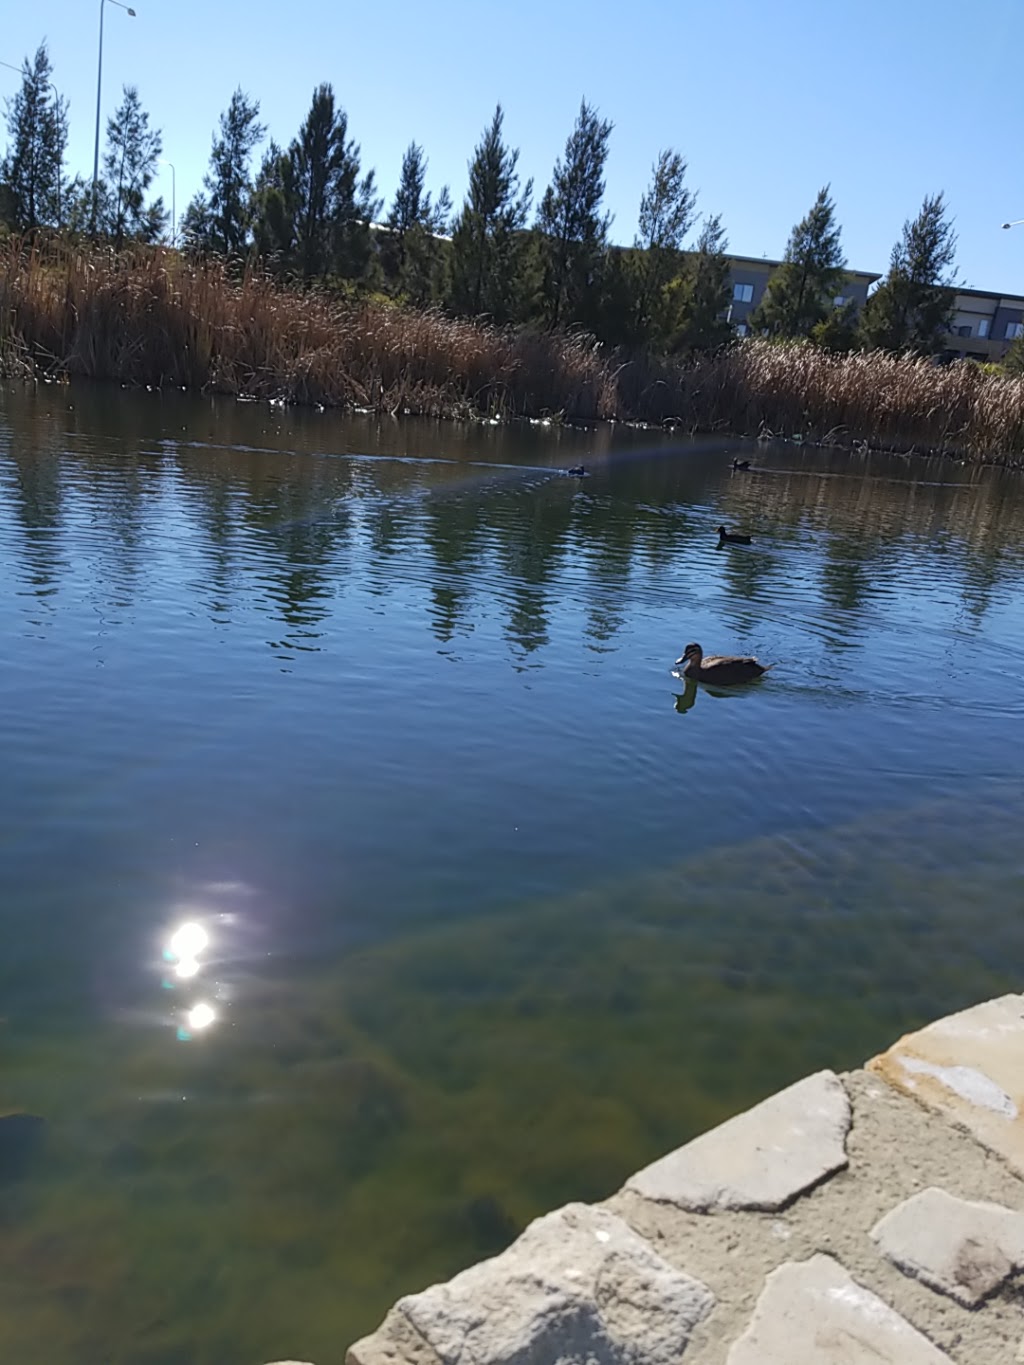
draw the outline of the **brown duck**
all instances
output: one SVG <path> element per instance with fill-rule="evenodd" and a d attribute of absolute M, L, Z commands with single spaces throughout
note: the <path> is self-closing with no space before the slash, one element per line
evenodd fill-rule
<path fill-rule="evenodd" d="M 686 645 L 681 658 L 676 661 L 675 667 L 681 671 L 684 678 L 712 684 L 731 685 L 754 681 L 774 665 L 763 665 L 752 657 L 730 656 L 704 656 L 701 646 L 695 642 Z"/>

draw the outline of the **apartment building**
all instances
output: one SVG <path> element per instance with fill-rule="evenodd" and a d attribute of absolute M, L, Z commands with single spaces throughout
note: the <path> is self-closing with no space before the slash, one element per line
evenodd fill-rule
<path fill-rule="evenodd" d="M 945 359 L 968 358 L 980 361 L 1000 361 L 1014 341 L 1024 335 L 1024 296 L 963 288 L 956 293 L 953 321 L 947 341 Z M 731 299 L 727 314 L 738 335 L 746 335 L 750 315 L 764 296 L 771 275 L 781 262 L 763 257 L 729 256 Z M 882 277 L 875 272 L 850 271 L 835 302 L 838 307 L 854 299 L 859 310 L 865 305 L 871 288 Z"/>
<path fill-rule="evenodd" d="M 953 322 L 947 342 L 946 355 L 950 358 L 968 358 L 980 361 L 1000 361 L 1015 340 L 1024 336 L 1024 296 L 969 289 L 962 289 L 956 295 Z"/>
<path fill-rule="evenodd" d="M 782 262 L 764 257 L 750 257 L 729 255 L 731 299 L 727 315 L 738 335 L 745 335 L 748 329 L 748 318 L 763 298 L 770 276 Z M 855 301 L 859 310 L 864 307 L 871 285 L 881 278 L 877 273 L 858 271 L 850 271 L 835 301 L 836 306 L 842 306 L 851 300 Z"/>

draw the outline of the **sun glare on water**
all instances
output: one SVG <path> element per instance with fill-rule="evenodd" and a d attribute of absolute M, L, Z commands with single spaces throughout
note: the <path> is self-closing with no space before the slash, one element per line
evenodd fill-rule
<path fill-rule="evenodd" d="M 191 921 L 183 924 L 172 934 L 168 947 L 172 956 L 182 961 L 194 960 L 208 946 L 209 936 L 206 931 L 200 924 Z"/>
<path fill-rule="evenodd" d="M 208 1003 L 202 1002 L 192 1007 L 186 1015 L 187 1024 L 190 1029 L 196 1031 L 202 1031 L 216 1021 L 217 1016 L 215 1011 Z"/>
<path fill-rule="evenodd" d="M 165 989 L 173 989 L 175 982 L 182 983 L 189 982 L 198 976 L 204 965 L 199 957 L 210 945 L 210 935 L 201 923 L 190 920 L 181 924 L 170 934 L 163 952 L 165 962 L 173 965 L 173 974 L 168 970 L 163 982 Z M 181 1041 L 188 1041 L 194 1034 L 204 1031 L 217 1021 L 217 1011 L 208 1003 L 201 1001 L 181 1010 L 176 1036 Z"/>

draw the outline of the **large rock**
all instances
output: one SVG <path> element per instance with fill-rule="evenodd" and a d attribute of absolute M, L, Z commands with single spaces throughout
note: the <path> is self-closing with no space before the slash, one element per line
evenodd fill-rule
<path fill-rule="evenodd" d="M 949 1365 L 950 1359 L 875 1294 L 858 1285 L 839 1263 L 826 1255 L 816 1255 L 806 1262 L 784 1264 L 768 1276 L 748 1330 L 731 1346 L 726 1365 Z"/>
<path fill-rule="evenodd" d="M 507 1251 L 423 1292 L 400 1300 L 392 1314 L 403 1317 L 445 1365 L 644 1365 L 678 1365 L 694 1329 L 712 1307 L 715 1299 L 705 1285 L 673 1268 L 619 1218 L 605 1210 L 575 1203 L 535 1221 Z M 350 1348 L 350 1362 L 381 1358 L 372 1336 Z"/>
<path fill-rule="evenodd" d="M 885 1053 L 869 1061 L 868 1067 L 905 1093 L 967 1128 L 984 1146 L 1002 1156 L 1021 1176 L 1024 1170 L 1024 995 L 1006 995 L 940 1020 L 915 1033 L 903 1037 Z"/>
<path fill-rule="evenodd" d="M 905 1272 L 972 1308 L 1019 1269 L 1024 1268 L 1024 1214 L 996 1204 L 966 1201 L 937 1188 L 929 1188 L 898 1205 L 873 1227 L 871 1234 L 885 1256 Z"/>
<path fill-rule="evenodd" d="M 833 1071 L 822 1071 L 798 1082 L 638 1172 L 628 1180 L 625 1188 L 646 1198 L 700 1212 L 715 1208 L 774 1210 L 848 1164 L 844 1145 L 851 1121 L 850 1099 Z"/>

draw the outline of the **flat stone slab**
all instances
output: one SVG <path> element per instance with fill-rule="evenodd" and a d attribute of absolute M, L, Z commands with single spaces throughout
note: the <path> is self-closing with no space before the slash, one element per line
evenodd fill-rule
<path fill-rule="evenodd" d="M 870 1234 L 886 1257 L 901 1270 L 972 1308 L 1024 1265 L 1024 1215 L 1000 1205 L 962 1200 L 934 1186 L 901 1203 L 875 1225 Z"/>
<path fill-rule="evenodd" d="M 714 1297 L 704 1284 L 676 1270 L 614 1213 L 576 1203 L 536 1220 L 506 1252 L 460 1273 L 451 1280 L 400 1300 L 393 1311 L 411 1324 L 444 1365 L 653 1365 L 678 1365 L 695 1327 L 714 1306 Z M 349 1358 L 361 1359 L 361 1343 L 355 1344 Z"/>
<path fill-rule="evenodd" d="M 915 1033 L 904 1036 L 886 1052 L 866 1064 L 895 1087 L 967 1128 L 985 1147 L 1003 1157 L 1020 1176 L 1024 1173 L 1024 996 L 1011 993 L 940 1020 Z"/>
<path fill-rule="evenodd" d="M 850 1101 L 836 1074 L 826 1070 L 805 1078 L 641 1170 L 627 1181 L 625 1189 L 657 1202 L 670 1203 L 694 1212 L 722 1209 L 775 1210 L 847 1165 L 845 1142 L 851 1119 Z"/>
<path fill-rule="evenodd" d="M 768 1275 L 748 1330 L 731 1346 L 726 1365 L 949 1365 L 950 1359 L 880 1298 L 855 1282 L 845 1269 L 831 1257 L 819 1254 L 804 1262 L 789 1262 Z"/>

